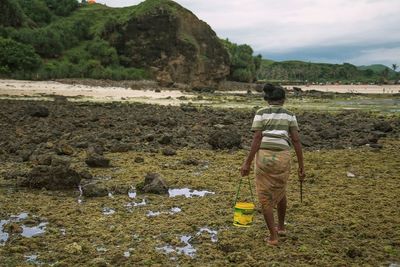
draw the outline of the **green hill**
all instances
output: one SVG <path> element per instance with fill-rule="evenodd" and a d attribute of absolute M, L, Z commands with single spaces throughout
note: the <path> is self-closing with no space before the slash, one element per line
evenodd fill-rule
<path fill-rule="evenodd" d="M 358 67 L 349 63 L 339 64 L 317 63 L 298 61 L 288 61 L 274 62 L 263 60 L 259 71 L 258 72 L 258 79 L 281 82 L 292 82 L 303 83 L 310 82 L 321 83 L 330 82 L 353 83 L 361 82 L 364 83 L 386 83 L 391 80 L 395 80 L 397 73 L 383 65 L 375 65 Z"/>
<path fill-rule="evenodd" d="M 155 79 L 166 84 L 177 82 L 189 83 L 194 86 L 208 86 L 224 79 L 229 74 L 230 60 L 228 52 L 215 33 L 206 23 L 199 20 L 194 14 L 172 1 L 166 0 L 148 0 L 138 5 L 124 8 L 112 8 L 99 4 L 80 4 L 75 0 L 1 0 L 0 5 L 2 12 L 0 23 L 0 76 L 5 77 L 28 79 L 44 79 L 78 77 L 100 78 L 117 80 L 124 79 Z"/>

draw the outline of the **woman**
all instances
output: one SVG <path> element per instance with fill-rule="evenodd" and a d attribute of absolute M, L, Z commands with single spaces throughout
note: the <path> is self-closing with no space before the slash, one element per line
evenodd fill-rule
<path fill-rule="evenodd" d="M 269 245 L 278 245 L 278 234 L 285 234 L 285 227 L 284 223 L 287 203 L 286 194 L 286 187 L 290 172 L 291 157 L 290 154 L 290 145 L 293 144 L 298 161 L 298 176 L 300 181 L 304 181 L 305 173 L 303 159 L 302 147 L 300 141 L 297 122 L 295 115 L 283 107 L 285 99 L 285 92 L 283 88 L 269 84 L 266 84 L 263 89 L 264 93 L 264 99 L 268 102 L 268 106 L 257 111 L 251 128 L 254 134 L 250 152 L 243 164 L 241 168 L 241 175 L 245 176 L 249 175 L 251 164 L 255 156 L 255 182 L 257 195 L 262 208 L 263 215 L 270 233 L 269 239 L 265 239 Z M 273 210 L 277 206 L 278 215 L 278 227 L 275 226 Z"/>

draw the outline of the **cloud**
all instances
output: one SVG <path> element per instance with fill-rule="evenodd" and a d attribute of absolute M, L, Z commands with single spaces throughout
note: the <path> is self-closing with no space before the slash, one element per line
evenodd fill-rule
<path fill-rule="evenodd" d="M 335 47 L 340 51 L 339 47 L 350 46 L 374 47 L 375 50 L 365 48 L 365 51 L 387 51 L 385 44 L 397 43 L 400 48 L 400 17 L 398 13 L 400 6 L 400 0 L 290 0 L 203 0 L 176 0 L 180 4 L 190 10 L 202 20 L 207 22 L 221 38 L 228 38 L 232 41 L 241 44 L 245 43 L 251 45 L 255 51 L 272 54 L 288 54 L 299 53 L 309 48 L 329 48 L 330 54 L 334 54 Z M 135 5 L 141 2 L 137 0 L 97 0 L 112 6 L 122 6 Z M 361 62 L 363 58 L 367 59 L 366 52 L 364 54 L 347 56 Z"/>
<path fill-rule="evenodd" d="M 380 63 L 385 65 L 390 66 L 394 64 L 400 65 L 400 47 L 396 47 L 394 48 L 386 48 L 370 49 L 362 50 L 359 55 L 349 60 L 350 61 L 354 64 L 362 65 L 363 64 L 376 64 Z"/>

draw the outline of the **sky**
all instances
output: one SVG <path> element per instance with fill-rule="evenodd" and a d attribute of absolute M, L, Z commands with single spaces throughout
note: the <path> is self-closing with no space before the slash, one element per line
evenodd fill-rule
<path fill-rule="evenodd" d="M 400 0 L 238 0 L 175 0 L 179 4 L 193 12 L 197 17 L 210 25 L 220 38 L 227 39 L 238 44 L 249 44 L 253 49 L 255 54 L 260 54 L 265 58 L 279 61 L 286 60 L 300 60 L 313 62 L 340 63 L 348 62 L 357 65 L 384 64 L 388 66 L 395 64 L 400 65 Z M 137 0 L 97 0 L 98 3 L 103 3 L 113 7 L 118 7 L 135 5 L 143 1 Z"/>

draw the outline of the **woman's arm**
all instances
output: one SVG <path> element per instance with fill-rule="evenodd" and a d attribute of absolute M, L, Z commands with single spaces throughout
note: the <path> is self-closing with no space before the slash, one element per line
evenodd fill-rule
<path fill-rule="evenodd" d="M 300 141 L 300 137 L 297 129 L 293 128 L 291 128 L 290 131 L 290 135 L 295 151 L 298 161 L 298 176 L 300 181 L 303 181 L 305 177 L 304 162 L 303 157 L 302 146 Z"/>
<path fill-rule="evenodd" d="M 262 138 L 262 131 L 255 131 L 254 133 L 250 151 L 249 154 L 246 159 L 241 168 L 241 174 L 242 176 L 246 176 L 249 175 L 252 161 L 253 161 L 255 155 L 259 149 L 261 144 Z"/>

